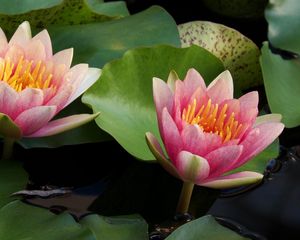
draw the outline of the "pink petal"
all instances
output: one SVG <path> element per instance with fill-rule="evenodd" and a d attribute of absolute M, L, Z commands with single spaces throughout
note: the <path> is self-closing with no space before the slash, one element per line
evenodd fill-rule
<path fill-rule="evenodd" d="M 18 97 L 18 96 L 17 92 L 4 82 L 0 82 L 0 112 L 5 114 L 11 117 L 14 115 L 15 107 Z"/>
<path fill-rule="evenodd" d="M 200 181 L 199 185 L 206 187 L 218 189 L 231 188 L 256 183 L 262 180 L 263 176 L 262 174 L 254 172 L 246 171 L 242 172 L 236 173 L 229 175 L 215 178 L 211 179 L 207 179 L 206 181 L 202 183 Z"/>
<path fill-rule="evenodd" d="M 230 72 L 227 70 L 226 70 L 216 77 L 216 79 L 211 82 L 207 88 L 207 92 L 209 97 L 212 99 L 213 103 L 217 103 L 219 104 L 225 100 L 234 98 L 233 97 L 233 81 Z"/>
<path fill-rule="evenodd" d="M 181 139 L 180 134 L 175 123 L 171 117 L 166 107 L 165 107 L 162 112 L 162 129 L 161 136 L 163 140 L 165 147 L 170 159 L 175 162 L 178 153 L 182 150 L 183 146 L 182 140 Z"/>
<path fill-rule="evenodd" d="M 41 128 L 49 122 L 55 114 L 56 110 L 56 106 L 38 106 L 27 110 L 23 112 L 14 120 L 15 122 L 22 130 L 23 135 L 26 136 L 33 134 L 33 133 Z"/>
<path fill-rule="evenodd" d="M 46 57 L 49 61 L 50 57 L 51 59 L 53 54 L 52 49 L 52 45 L 50 37 L 47 30 L 44 30 L 38 33 L 38 34 L 34 36 L 32 40 L 37 40 L 41 41 L 44 46 L 44 48 L 46 53 Z"/>
<path fill-rule="evenodd" d="M 160 145 L 160 144 L 156 138 L 152 133 L 148 132 L 146 134 L 146 138 L 147 144 L 149 148 L 157 160 L 162 166 L 162 167 L 172 175 L 180 179 L 179 172 L 178 174 L 177 170 L 173 164 L 168 160 L 163 151 Z"/>
<path fill-rule="evenodd" d="M 96 118 L 100 114 L 98 113 L 94 114 L 82 114 L 74 115 L 55 120 L 52 121 L 48 123 L 37 131 L 27 137 L 42 137 L 55 135 L 64 132 L 78 127 L 91 121 Z"/>
<path fill-rule="evenodd" d="M 56 65 L 64 64 L 69 70 L 70 67 L 72 62 L 73 56 L 73 48 L 69 48 L 56 53 L 53 57 L 53 60 Z"/>
<path fill-rule="evenodd" d="M 49 100 L 45 105 L 50 106 L 56 106 L 56 113 L 57 113 L 62 109 L 64 108 L 74 90 L 74 88 L 72 85 L 68 84 L 63 87 L 65 88 L 61 88 L 60 91 L 58 91 L 56 95 Z"/>
<path fill-rule="evenodd" d="M 245 111 L 250 108 L 257 108 L 258 106 L 259 96 L 257 91 L 252 91 L 240 97 L 239 100 L 241 107 L 242 111 Z"/>
<path fill-rule="evenodd" d="M 200 128 L 198 125 L 191 125 L 187 124 L 184 128 L 181 134 L 182 140 L 184 145 L 183 149 L 197 155 L 205 157 L 204 156 L 206 155 L 210 152 L 216 149 L 222 145 L 222 141 L 220 137 L 218 135 L 209 133 L 204 133 Z"/>
<path fill-rule="evenodd" d="M 210 166 L 210 171 L 209 178 L 211 178 L 216 177 L 221 175 L 225 172 L 231 170 L 230 166 L 231 167 L 239 157 L 241 154 L 243 150 L 243 146 L 235 145 L 230 145 L 232 146 L 227 146 L 219 148 L 209 153 L 205 156 Z"/>
<path fill-rule="evenodd" d="M 158 121 L 160 132 L 161 130 L 161 121 L 163 108 L 165 108 L 166 107 L 168 112 L 170 113 L 172 112 L 173 104 L 173 94 L 170 89 L 168 85 L 162 80 L 158 78 L 153 78 L 153 95 Z"/>
<path fill-rule="evenodd" d="M 78 79 L 75 81 L 78 81 L 78 85 L 76 84 L 74 85 L 77 85 L 77 89 L 74 91 L 64 107 L 71 103 L 81 95 L 96 82 L 99 78 L 101 74 L 101 70 L 97 68 L 88 68 L 87 72 L 79 72 L 78 75 Z"/>
<path fill-rule="evenodd" d="M 273 122 L 269 123 L 264 123 L 257 126 L 256 128 L 252 129 L 242 142 L 240 144 L 244 146 L 244 150 L 239 159 L 233 167 L 232 169 L 236 168 L 240 166 L 262 151 L 276 139 L 284 129 L 284 125 L 281 123 L 276 122 Z"/>
<path fill-rule="evenodd" d="M 176 162 L 176 169 L 177 167 L 179 173 L 184 181 L 193 182 L 193 183 L 202 181 L 209 175 L 210 167 L 206 159 L 204 158 L 186 151 L 182 151 L 178 154 Z"/>
<path fill-rule="evenodd" d="M 31 38 L 31 31 L 30 27 L 29 22 L 26 21 L 21 24 L 13 35 L 9 42 L 9 46 L 17 45 L 23 48 L 27 48 L 26 47 L 28 43 Z"/>
<path fill-rule="evenodd" d="M 40 40 L 36 40 L 34 41 L 32 40 L 28 45 L 25 50 L 26 50 L 26 59 L 28 60 L 32 60 L 35 62 L 41 61 L 45 61 L 46 59 L 46 51 L 44 46 Z"/>
<path fill-rule="evenodd" d="M 272 122 L 280 122 L 282 118 L 282 115 L 280 114 L 267 114 L 265 115 L 264 115 L 257 117 L 255 122 L 254 127 L 263 123 Z"/>
<path fill-rule="evenodd" d="M 25 89 L 19 93 L 19 97 L 16 103 L 16 110 L 15 110 L 13 118 L 17 117 L 20 113 L 27 109 L 42 105 L 44 99 L 43 92 L 41 89 L 31 88 L 27 88 Z"/>
<path fill-rule="evenodd" d="M 6 36 L 2 29 L 0 27 L 0 56 L 4 56 L 5 53 L 8 47 L 8 44 Z"/>
<path fill-rule="evenodd" d="M 187 96 L 191 96 L 197 88 L 201 87 L 205 92 L 206 88 L 205 82 L 202 77 L 195 69 L 191 68 L 192 69 L 189 69 L 183 82 L 184 82 L 184 91 Z"/>
<path fill-rule="evenodd" d="M 25 55 L 25 53 L 23 49 L 17 45 L 12 45 L 8 50 L 5 55 L 5 59 L 10 59 L 14 64 L 18 64 L 19 61 L 22 56 L 24 57 Z"/>

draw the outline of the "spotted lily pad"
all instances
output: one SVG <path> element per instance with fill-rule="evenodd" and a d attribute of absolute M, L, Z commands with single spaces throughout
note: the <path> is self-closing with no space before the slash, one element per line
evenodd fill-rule
<path fill-rule="evenodd" d="M 245 89 L 262 84 L 262 76 L 259 61 L 260 52 L 258 47 L 248 38 L 243 35 L 239 32 L 233 29 L 220 24 L 204 21 L 194 21 L 178 25 L 182 46 L 185 47 L 195 44 L 206 49 L 222 60 L 226 69 L 229 69 L 232 74 L 236 86 L 242 90 Z"/>
<path fill-rule="evenodd" d="M 94 22 L 100 22 L 119 18 L 123 16 L 127 16 L 129 14 L 124 2 L 103 3 L 103 1 L 89 0 L 48 0 L 38 1 L 30 0 L 26 1 L 12 0 L 8 1 L 4 0 L 0 0 L 0 21 L 1 27 L 5 32 L 10 33 L 14 32 L 18 25 L 25 20 L 29 21 L 32 27 L 45 28 L 51 25 L 63 25 L 84 24 Z"/>

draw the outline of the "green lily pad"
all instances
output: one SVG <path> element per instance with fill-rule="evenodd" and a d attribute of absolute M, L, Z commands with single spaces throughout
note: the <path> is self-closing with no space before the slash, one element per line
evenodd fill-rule
<path fill-rule="evenodd" d="M 0 113 L 0 133 L 2 136 L 14 139 L 19 139 L 21 136 L 21 131 L 19 127 L 10 119 L 10 117 L 2 113 Z"/>
<path fill-rule="evenodd" d="M 193 68 L 197 69 L 202 75 L 207 82 L 212 81 L 224 68 L 220 60 L 204 49 L 195 45 L 188 48 L 177 48 L 165 45 L 148 48 L 138 48 L 133 50 L 127 51 L 121 59 L 111 62 L 104 66 L 100 80 L 93 85 L 83 96 L 83 102 L 92 107 L 94 112 L 101 111 L 101 116 L 96 121 L 99 127 L 111 134 L 129 153 L 138 158 L 144 160 L 155 160 L 147 145 L 145 139 L 145 133 L 149 131 L 159 138 L 159 134 L 152 94 L 152 77 L 158 77 L 166 81 L 171 70 L 175 70 L 179 77 L 183 79 L 188 69 Z"/>
<path fill-rule="evenodd" d="M 185 23 L 178 26 L 182 47 L 186 47 L 195 44 L 204 48 L 209 51 L 221 60 L 224 64 L 225 68 L 231 72 L 236 87 L 240 88 L 242 90 L 262 84 L 262 76 L 259 63 L 260 49 L 249 39 L 236 30 L 220 24 L 204 21 L 194 21 L 192 22 Z"/>
<path fill-rule="evenodd" d="M 221 226 L 212 216 L 208 215 L 192 221 L 183 225 L 174 231 L 170 236 L 165 239 L 168 240 L 197 240 L 201 239 L 206 240 L 243 240 L 248 239 L 241 236 L 229 229 Z"/>
<path fill-rule="evenodd" d="M 300 125 L 300 109 L 299 105 L 300 79 L 300 63 L 299 59 L 288 60 L 284 60 L 280 55 L 273 54 L 268 47 L 268 43 L 264 43 L 262 50 L 261 63 L 264 80 L 265 89 L 268 101 L 270 108 L 273 113 L 279 113 L 283 116 L 282 121 L 288 128 L 294 127 Z"/>
<path fill-rule="evenodd" d="M 97 240 L 106 240 L 110 239 L 119 240 L 148 240 L 148 226 L 144 219 L 138 216 L 132 215 L 128 216 L 112 217 L 107 217 L 96 215 L 88 215 L 80 221 L 80 223 L 90 229 L 94 234 Z"/>
<path fill-rule="evenodd" d="M 55 215 L 47 210 L 23 203 L 19 201 L 15 201 L 3 207 L 0 211 L 0 239 L 11 240 L 41 240 L 39 239 L 48 240 L 75 240 L 97 240 L 89 229 L 76 222 L 72 216 L 66 213 L 63 213 L 59 215 Z"/>
<path fill-rule="evenodd" d="M 11 195 L 13 193 L 21 190 L 25 188 L 27 183 L 28 178 L 27 174 L 19 162 L 13 161 L 5 161 L 1 160 L 0 163 L 0 208 L 14 199 Z M 0 239 L 2 239 L 1 236 Z"/>
<path fill-rule="evenodd" d="M 299 14 L 300 10 L 300 6 L 299 1 L 295 0 L 273 0 L 269 2 L 265 11 L 265 16 L 268 23 L 268 38 L 272 45 L 278 48 L 299 54 L 300 54 L 300 37 L 299 26 L 300 16 Z"/>
<path fill-rule="evenodd" d="M 11 240 L 38 240 L 42 239 L 47 240 L 103 240 L 111 239 L 118 240 L 148 240 L 148 225 L 142 218 L 136 215 L 113 217 L 106 217 L 95 215 L 88 215 L 78 222 L 77 223 L 69 213 L 62 213 L 58 215 L 53 214 L 49 210 L 37 207 L 19 201 L 15 201 L 8 204 L 0 209 L 0 239 Z"/>
<path fill-rule="evenodd" d="M 101 23 L 66 26 L 54 26 L 49 29 L 53 44 L 54 52 L 67 48 L 75 47 L 73 64 L 84 62 L 88 63 L 94 67 L 101 67 L 108 61 L 121 57 L 128 49 L 140 46 L 147 46 L 156 45 L 162 43 L 180 46 L 180 42 L 176 23 L 168 13 L 163 9 L 159 7 L 152 7 L 147 10 L 131 16 L 117 20 Z M 55 136 L 39 138 L 23 139 L 20 142 L 22 146 L 26 148 L 41 147 L 57 147 L 65 145 L 70 145 L 111 140 L 110 136 L 97 127 L 95 123 L 92 122 L 81 127 Z M 89 109 L 77 100 L 61 112 L 60 117 L 81 113 L 89 112 Z"/>
<path fill-rule="evenodd" d="M 120 17 L 129 15 L 128 11 L 124 2 L 107 3 L 103 3 L 103 1 L 89 0 L 47 0 L 39 1 L 29 0 L 25 1 L 13 0 L 12 1 L 0 0 L 0 24 L 2 29 L 8 33 L 13 33 L 20 23 L 26 20 L 30 22 L 31 26 L 41 28 L 46 28 L 51 25 L 63 25 L 84 24 L 94 22 L 100 22 L 120 18 Z"/>
<path fill-rule="evenodd" d="M 75 47 L 73 63 L 75 64 L 85 62 L 89 63 L 92 67 L 98 67 L 102 68 L 103 65 L 110 61 L 120 57 L 129 49 L 141 46 L 151 46 L 159 44 L 167 44 L 176 46 L 180 46 L 179 34 L 178 33 L 177 26 L 174 20 L 162 7 L 154 6 L 142 12 L 118 20 L 110 21 L 103 23 L 98 23 L 81 25 L 63 26 L 55 26 L 48 28 L 53 42 L 54 50 L 58 51 L 66 48 Z"/>

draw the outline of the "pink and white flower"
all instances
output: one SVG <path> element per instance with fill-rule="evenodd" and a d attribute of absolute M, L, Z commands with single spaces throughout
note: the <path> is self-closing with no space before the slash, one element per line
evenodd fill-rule
<path fill-rule="evenodd" d="M 203 186 L 214 188 L 225 188 L 254 183 L 262 179 L 263 175 L 259 173 L 247 171 L 226 175 L 225 173 L 241 166 L 263 150 L 277 138 L 284 128 L 279 114 L 271 114 L 258 117 L 258 95 L 256 91 L 248 93 L 237 99 L 233 99 L 233 81 L 229 71 L 223 71 L 207 88 L 201 75 L 194 69 L 189 69 L 184 81 L 171 79 L 166 84 L 162 79 L 153 78 L 153 91 L 160 133 L 169 159 L 165 155 L 158 141 L 152 133 L 146 133 L 147 142 L 151 150 L 163 167 L 172 174 L 186 182 L 191 182 Z"/>
<path fill-rule="evenodd" d="M 22 22 L 8 43 L 6 36 L 0 27 L 0 118 L 1 124 L 8 123 L 0 128 L 0 134 L 10 138 L 50 136 L 76 127 L 94 119 L 99 114 L 79 114 L 55 120 L 51 120 L 54 116 L 78 97 L 90 87 L 99 77 L 101 73 L 100 69 L 94 68 L 89 68 L 87 64 L 80 64 L 76 65 L 71 68 L 71 64 L 73 56 L 73 49 L 65 49 L 53 55 L 51 41 L 47 30 L 43 30 L 32 38 L 30 26 L 28 22 Z"/>

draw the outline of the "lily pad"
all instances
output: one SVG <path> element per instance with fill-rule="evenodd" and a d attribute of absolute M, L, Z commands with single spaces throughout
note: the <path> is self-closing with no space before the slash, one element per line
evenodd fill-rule
<path fill-rule="evenodd" d="M 37 240 L 41 239 L 50 240 L 102 240 L 112 239 L 117 240 L 148 240 L 148 225 L 142 218 L 136 215 L 113 217 L 105 217 L 94 214 L 88 215 L 78 222 L 69 214 L 65 212 L 58 215 L 53 214 L 49 210 L 37 207 L 18 201 L 14 201 L 5 206 L 0 209 L 0 239 L 11 240 L 30 240 Z"/>
<path fill-rule="evenodd" d="M 147 10 L 131 16 L 117 20 L 107 22 L 81 25 L 63 26 L 54 26 L 49 29 L 53 44 L 54 52 L 67 48 L 75 47 L 73 64 L 84 62 L 88 63 L 94 67 L 101 67 L 107 62 L 122 56 L 124 52 L 131 48 L 142 46 L 147 46 L 156 45 L 162 43 L 180 46 L 180 42 L 176 24 L 172 17 L 163 9 L 159 7 L 152 7 Z M 24 148 L 43 147 L 57 147 L 65 145 L 70 145 L 111 140 L 110 136 L 99 129 L 93 121 L 79 128 L 55 136 L 40 138 L 22 139 L 20 143 Z M 79 101 L 76 101 L 61 112 L 60 117 L 75 114 L 88 112 L 90 110 Z"/>
<path fill-rule="evenodd" d="M 270 108 L 273 113 L 279 113 L 283 116 L 282 121 L 287 128 L 295 127 L 300 125 L 300 109 L 299 105 L 300 79 L 300 59 L 284 60 L 280 55 L 273 54 L 269 48 L 268 43 L 264 43 L 262 50 L 261 63 L 264 80 L 265 89 L 268 101 Z"/>
<path fill-rule="evenodd" d="M 111 62 L 104 66 L 100 80 L 93 85 L 83 96 L 83 102 L 92 107 L 94 112 L 100 111 L 102 116 L 96 120 L 97 125 L 113 136 L 129 153 L 138 158 L 144 160 L 155 160 L 147 145 L 145 139 L 145 133 L 149 131 L 159 138 L 159 134 L 152 94 L 152 77 L 158 77 L 166 81 L 171 70 L 175 70 L 179 77 L 183 79 L 188 69 L 193 68 L 197 69 L 208 83 L 214 79 L 224 68 L 221 61 L 203 48 L 197 46 L 193 46 L 188 48 L 178 48 L 163 45 L 159 46 L 146 48 L 138 48 L 133 50 L 127 51 L 121 59 Z"/>
<path fill-rule="evenodd" d="M 178 26 L 182 47 L 186 47 L 195 44 L 204 48 L 209 51 L 221 60 L 224 64 L 225 68 L 231 72 L 236 87 L 238 87 L 242 90 L 262 84 L 262 76 L 259 63 L 260 49 L 249 39 L 236 30 L 220 24 L 206 21 L 194 21 L 192 22 L 185 23 Z"/>
<path fill-rule="evenodd" d="M 113 217 L 106 217 L 93 214 L 94 215 L 89 215 L 82 219 L 80 223 L 90 229 L 94 234 L 97 240 L 105 240 L 109 239 L 120 240 L 148 240 L 148 226 L 144 219 L 136 215 L 125 216 Z"/>
<path fill-rule="evenodd" d="M 67 213 L 63 213 L 59 215 L 55 215 L 47 210 L 23 203 L 19 201 L 15 201 L 3 207 L 0 211 L 0 239 L 11 240 L 37 240 L 41 239 L 46 240 L 75 240 L 97 240 L 89 229 L 76 222 L 72 216 Z"/>
<path fill-rule="evenodd" d="M 24 1 L 14 0 L 8 1 L 4 0 L 0 0 L 0 27 L 8 33 L 12 33 L 18 26 L 22 22 L 26 20 L 30 22 L 31 26 L 41 28 L 45 28 L 51 25 L 63 25 L 84 24 L 94 22 L 101 22 L 119 18 L 123 16 L 128 16 L 129 14 L 124 2 L 107 3 L 103 3 L 103 1 L 89 0 L 48 0 L 38 1 L 30 0 Z"/>
<path fill-rule="evenodd" d="M 10 119 L 10 117 L 5 114 L 1 113 L 0 114 L 0 134 L 3 136 L 8 137 L 14 139 L 19 139 L 21 136 L 21 131 L 19 127 Z"/>
<path fill-rule="evenodd" d="M 5 161 L 1 160 L 0 163 L 0 208 L 14 199 L 11 195 L 12 193 L 16 192 L 25 188 L 27 183 L 28 178 L 27 174 L 19 162 L 15 161 Z M 1 231 L 0 230 L 0 234 L 1 236 Z"/>
<path fill-rule="evenodd" d="M 300 6 L 299 1 L 295 0 L 273 0 L 269 2 L 265 11 L 265 16 L 268 23 L 268 38 L 272 45 L 278 48 L 299 54 L 300 54 L 300 37 L 299 26 L 300 16 L 299 14 L 300 10 Z"/>
<path fill-rule="evenodd" d="M 168 240 L 197 240 L 201 239 L 206 240 L 225 240 L 223 239 L 230 240 L 243 240 L 248 239 L 241 236 L 229 229 L 224 227 L 217 223 L 217 222 L 212 216 L 208 215 L 192 221 L 183 225 L 174 231 L 170 236 L 165 239 Z"/>

